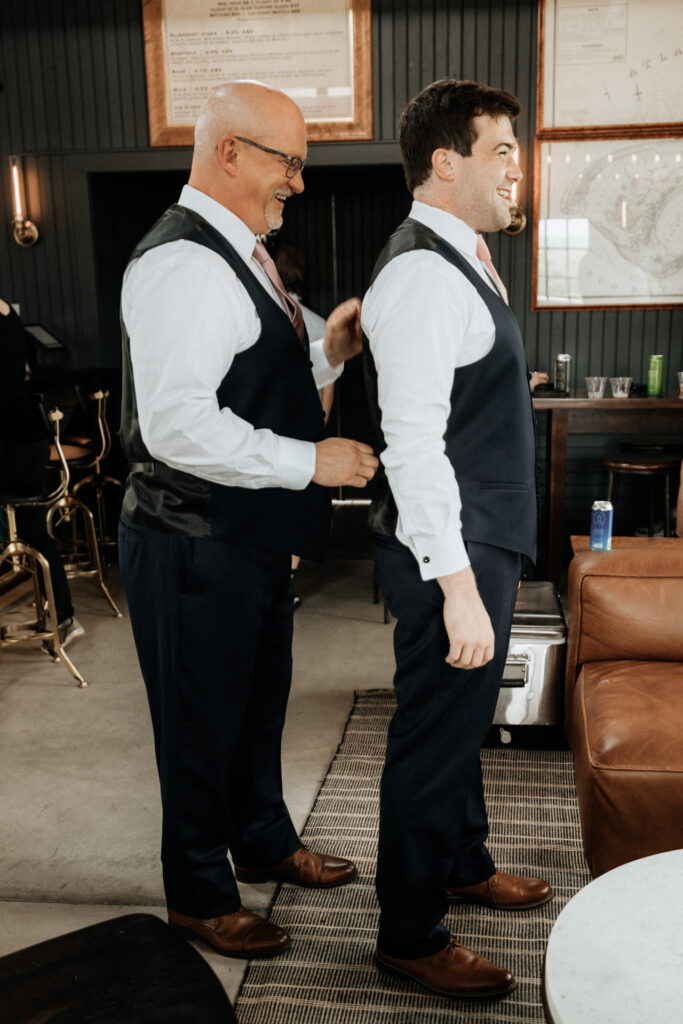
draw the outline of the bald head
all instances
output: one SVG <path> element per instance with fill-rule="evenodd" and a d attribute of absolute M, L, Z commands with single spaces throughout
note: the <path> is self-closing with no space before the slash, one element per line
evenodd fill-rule
<path fill-rule="evenodd" d="M 301 172 L 287 179 L 287 162 L 280 156 L 262 150 L 241 140 L 246 139 L 280 153 L 306 159 L 306 135 L 304 118 L 298 107 L 284 92 L 252 80 L 223 84 L 208 97 L 201 108 L 195 129 L 195 146 L 189 184 L 208 195 L 236 214 L 258 235 L 281 227 L 283 202 L 294 192 L 304 191 Z"/>
<path fill-rule="evenodd" d="M 268 139 L 273 139 L 282 120 L 304 121 L 298 106 L 285 93 L 264 84 L 250 81 L 241 81 L 222 85 L 207 98 L 201 108 L 195 128 L 195 159 L 210 160 L 221 138 L 229 134 L 237 136 L 241 135 L 266 144 Z"/>

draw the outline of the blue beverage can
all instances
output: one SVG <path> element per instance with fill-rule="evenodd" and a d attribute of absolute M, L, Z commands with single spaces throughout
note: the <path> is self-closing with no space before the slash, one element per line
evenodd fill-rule
<path fill-rule="evenodd" d="M 612 542 L 613 507 L 610 501 L 595 501 L 592 506 L 591 516 L 590 545 L 590 550 L 610 550 Z"/>

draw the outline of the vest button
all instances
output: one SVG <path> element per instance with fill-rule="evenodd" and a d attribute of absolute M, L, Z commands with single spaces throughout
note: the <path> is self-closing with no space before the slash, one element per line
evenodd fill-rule
<path fill-rule="evenodd" d="M 430 561 L 430 557 L 428 556 L 424 556 L 422 560 L 423 560 L 423 563 L 428 564 Z"/>

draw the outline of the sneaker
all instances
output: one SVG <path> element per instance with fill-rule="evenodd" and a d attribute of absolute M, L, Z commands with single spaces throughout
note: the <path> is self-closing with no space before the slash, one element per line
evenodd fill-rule
<path fill-rule="evenodd" d="M 59 632 L 60 644 L 62 648 L 66 648 L 70 644 L 84 635 L 85 630 L 75 617 L 70 617 L 58 625 Z"/>

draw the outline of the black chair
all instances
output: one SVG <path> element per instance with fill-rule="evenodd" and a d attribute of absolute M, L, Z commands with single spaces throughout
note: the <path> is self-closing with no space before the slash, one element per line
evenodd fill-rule
<path fill-rule="evenodd" d="M 236 1024 L 236 1017 L 227 996 L 213 971 L 197 951 L 156 916 L 148 914 L 130 914 L 78 930 L 24 949 L 0 958 L 0 1018 L 4 1024 Z"/>

